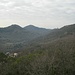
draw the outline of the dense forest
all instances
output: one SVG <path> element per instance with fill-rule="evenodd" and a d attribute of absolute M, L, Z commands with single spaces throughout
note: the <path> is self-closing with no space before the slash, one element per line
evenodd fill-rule
<path fill-rule="evenodd" d="M 0 75 L 75 75 L 75 24 L 71 25 L 68 25 L 63 27 L 59 29 L 51 29 L 53 30 L 38 28 L 31 25 L 27 27 L 19 29 L 21 27 L 16 26 L 16 28 L 18 28 L 16 32 L 17 33 L 15 33 L 15 29 L 13 27 L 15 26 L 11 26 L 6 28 L 0 29 L 0 50 L 1 48 L 0 53 Z M 9 30 L 11 31 L 10 34 L 12 35 L 16 34 L 15 35 L 17 36 L 12 36 L 15 38 L 11 38 L 9 35 L 9 33 L 8 29 Z M 19 33 L 21 34 L 23 31 L 23 33 L 20 37 Z M 18 39 L 15 41 L 14 41 L 17 37 L 18 35 Z M 18 53 L 17 54 L 15 57 L 14 54 L 14 53 Z M 31 36 L 32 39 L 30 39 L 30 36 Z M 35 34 L 35 38 L 33 38 L 34 36 Z M 6 29 L 7 31 L 7 32 L 5 31 Z M 34 35 L 31 34 L 35 33 L 34 34 Z M 26 38 L 24 37 L 27 36 Z M 22 39 L 20 38 L 23 37 Z M 29 38 L 27 38 L 28 36 Z M 12 53 L 13 55 L 11 55 Z M 12 31 L 11 30 L 12 28 Z M 41 35 L 42 34 L 44 35 Z"/>

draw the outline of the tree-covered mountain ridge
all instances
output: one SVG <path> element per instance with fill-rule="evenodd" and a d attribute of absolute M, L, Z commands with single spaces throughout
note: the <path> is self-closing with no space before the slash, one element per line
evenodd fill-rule
<path fill-rule="evenodd" d="M 67 25 L 59 29 L 48 29 L 36 27 L 32 25 L 27 26 L 23 28 L 18 25 L 14 24 L 12 25 L 4 28 L 0 28 L 0 51 L 7 51 L 20 49 L 20 48 L 29 46 L 30 44 L 33 45 L 37 44 L 38 42 L 38 44 L 43 43 L 50 42 L 58 39 L 61 38 L 71 35 L 75 35 L 75 24 L 69 25 Z"/>
<path fill-rule="evenodd" d="M 17 43 L 12 45 L 8 44 L 5 43 L 9 41 L 5 41 L 5 39 L 3 43 L 4 44 L 0 43 L 1 50 L 4 46 L 6 52 L 2 53 L 0 51 L 0 75 L 75 75 L 75 24 L 71 25 L 65 26 L 59 29 L 54 29 L 50 31 L 48 31 L 48 34 L 38 37 L 32 40 L 26 44 L 24 43 L 26 42 L 21 43 Z M 6 53 L 8 50 L 9 52 L 14 54 L 14 52 L 18 53 L 18 56 L 16 57 L 11 57 L 10 55 L 6 55 Z"/>
<path fill-rule="evenodd" d="M 6 49 L 7 52 L 7 47 L 8 47 L 8 52 L 10 49 L 11 48 L 15 50 L 15 48 L 12 48 L 12 47 L 14 47 L 14 45 L 19 44 L 19 45 L 23 43 L 26 44 L 32 40 L 41 36 L 43 36 L 49 33 L 50 30 L 51 31 L 50 29 L 40 28 L 39 27 L 35 27 L 34 25 L 29 25 L 25 27 L 24 28 L 19 26 L 19 25 L 13 24 L 13 25 L 4 28 L 0 28 L 0 40 L 1 42 L 0 43 L 1 52 L 1 51 Z M 9 48 L 9 47 L 11 47 Z"/>

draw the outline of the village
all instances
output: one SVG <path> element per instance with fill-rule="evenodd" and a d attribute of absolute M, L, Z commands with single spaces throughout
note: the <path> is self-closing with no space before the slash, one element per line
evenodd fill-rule
<path fill-rule="evenodd" d="M 5 55 L 7 55 L 9 57 L 17 57 L 18 55 L 18 53 L 14 52 L 16 53 L 12 52 L 14 53 L 6 52 Z"/>

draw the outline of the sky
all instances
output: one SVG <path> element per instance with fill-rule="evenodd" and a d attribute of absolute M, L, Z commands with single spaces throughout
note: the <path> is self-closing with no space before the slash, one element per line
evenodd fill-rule
<path fill-rule="evenodd" d="M 48 28 L 59 28 L 65 25 L 74 24 L 75 22 L 75 0 L 0 0 L 0 27 L 6 27 L 12 24 L 17 24 L 23 27 L 24 27 L 31 24 L 39 27 Z"/>

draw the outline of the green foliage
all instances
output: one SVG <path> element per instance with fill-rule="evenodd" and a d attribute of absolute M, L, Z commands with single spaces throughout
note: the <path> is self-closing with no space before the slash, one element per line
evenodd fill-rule
<path fill-rule="evenodd" d="M 4 53 L 0 53 L 0 62 L 5 62 L 7 57 Z"/>

